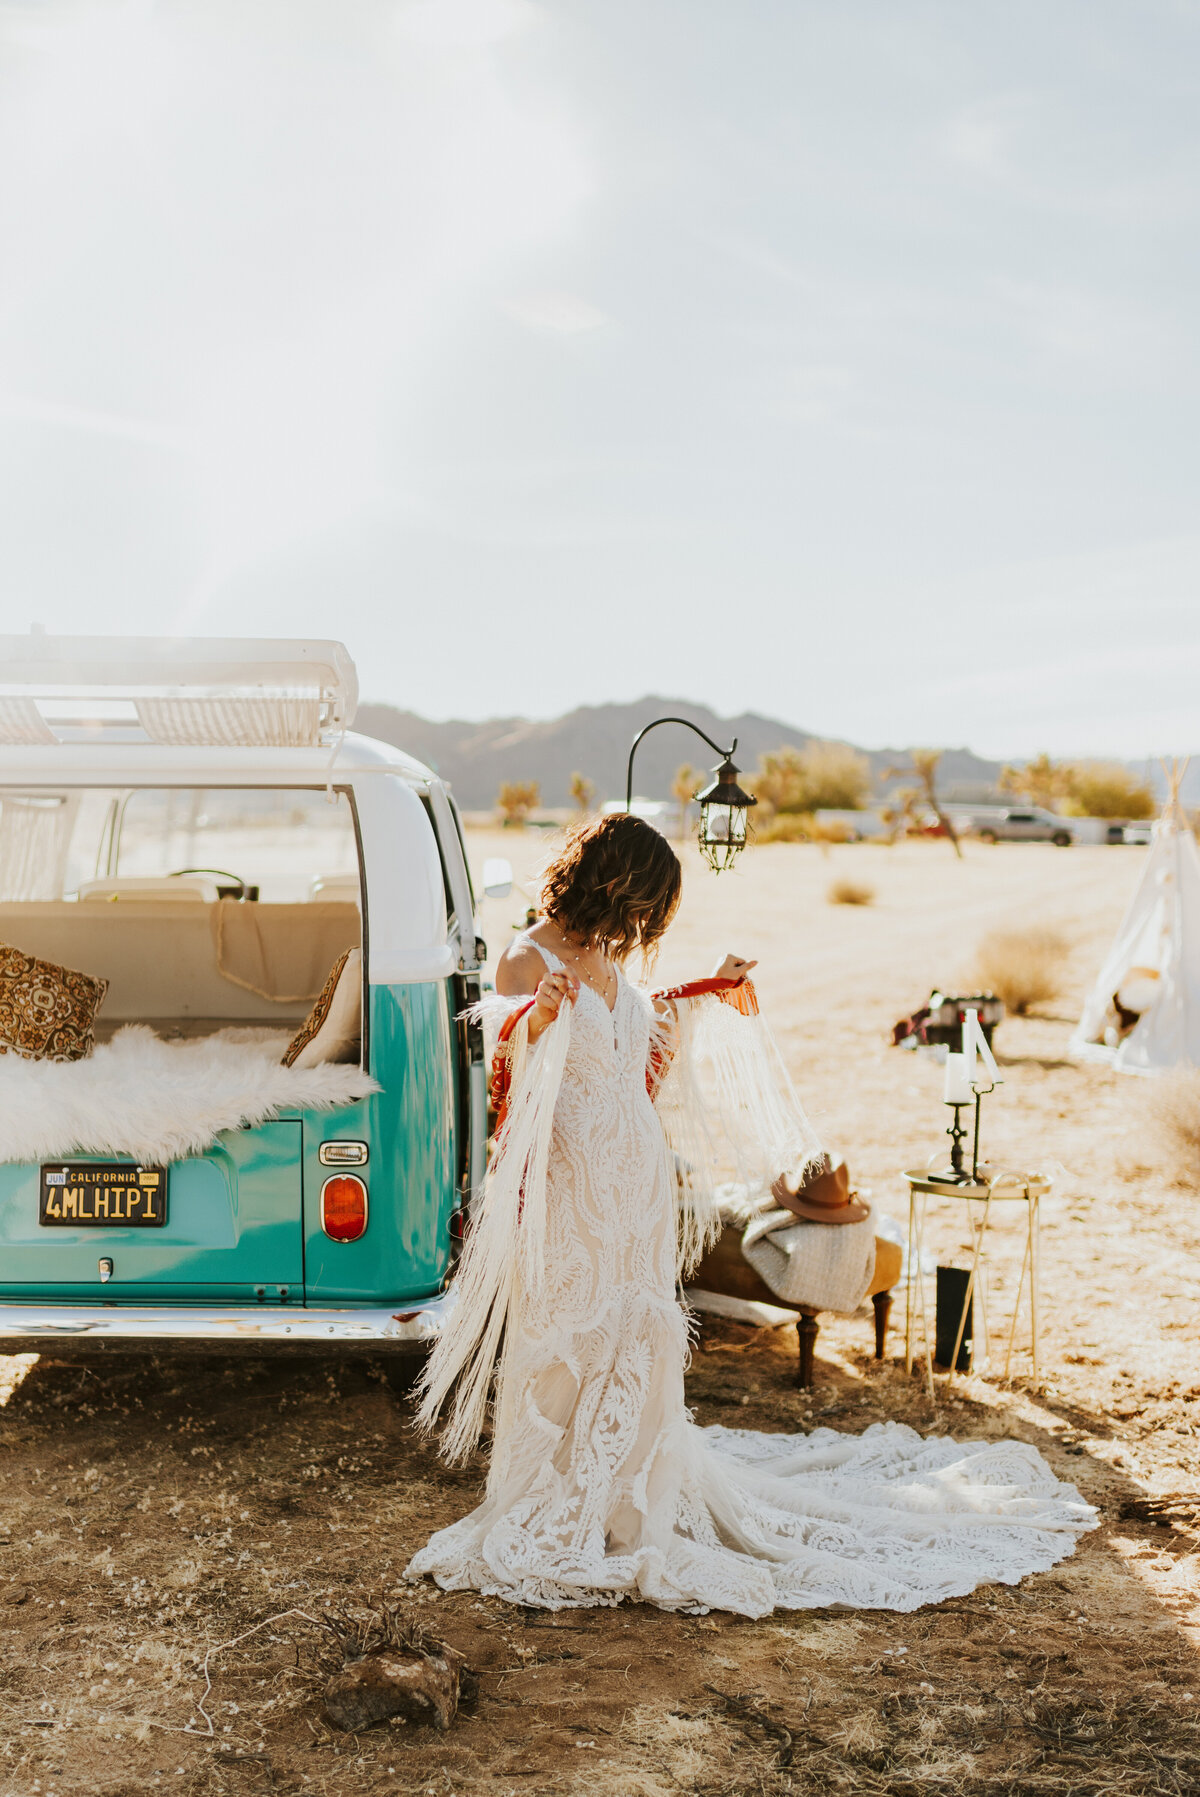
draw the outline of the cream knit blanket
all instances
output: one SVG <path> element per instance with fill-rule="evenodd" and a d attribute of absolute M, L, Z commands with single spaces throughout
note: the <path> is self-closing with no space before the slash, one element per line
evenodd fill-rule
<path fill-rule="evenodd" d="M 846 1313 L 855 1311 L 866 1295 L 875 1267 L 875 1230 L 872 1216 L 855 1223 L 832 1225 L 802 1220 L 786 1209 L 772 1209 L 750 1220 L 742 1239 L 742 1255 L 783 1303 L 793 1306 Z"/>

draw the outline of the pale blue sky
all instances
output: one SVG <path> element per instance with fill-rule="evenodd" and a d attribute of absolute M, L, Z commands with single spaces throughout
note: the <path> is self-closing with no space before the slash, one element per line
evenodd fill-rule
<path fill-rule="evenodd" d="M 0 0 L 0 620 L 7 627 L 341 636 L 358 659 L 364 694 L 436 715 L 542 714 L 657 690 L 863 742 L 964 741 L 983 753 L 1147 753 L 1198 748 L 1200 545 L 1200 4 L 1184 0 L 164 0 Z"/>

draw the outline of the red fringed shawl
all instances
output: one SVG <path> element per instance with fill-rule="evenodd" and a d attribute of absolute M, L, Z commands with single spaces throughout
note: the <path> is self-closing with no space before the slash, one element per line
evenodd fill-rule
<path fill-rule="evenodd" d="M 745 1016 L 758 1016 L 759 1008 L 755 987 L 749 978 L 733 979 L 712 977 L 678 985 L 651 994 L 655 1003 L 686 1000 L 713 995 Z M 532 1008 L 535 1001 L 531 998 L 507 1018 L 501 1027 L 491 1066 L 489 1093 L 492 1107 L 496 1115 L 496 1134 L 503 1129 L 512 1076 L 512 1035 L 518 1023 Z M 658 1039 L 652 1039 L 646 1073 L 646 1087 L 651 1100 L 655 1100 L 672 1062 L 673 1052 Z"/>

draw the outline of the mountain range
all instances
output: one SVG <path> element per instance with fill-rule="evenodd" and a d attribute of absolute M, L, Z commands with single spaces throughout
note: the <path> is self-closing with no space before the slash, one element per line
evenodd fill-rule
<path fill-rule="evenodd" d="M 751 712 L 723 719 L 703 704 L 652 695 L 630 703 L 580 707 L 552 721 L 516 717 L 436 722 L 385 704 L 359 704 L 354 728 L 400 748 L 430 766 L 451 784 L 461 809 L 477 811 L 493 807 L 501 783 L 537 781 L 545 807 L 569 805 L 571 776 L 578 771 L 594 783 L 599 800 L 624 797 L 627 759 L 634 736 L 646 724 L 662 716 L 686 717 L 722 746 L 738 739 L 734 760 L 742 771 L 753 771 L 763 753 L 783 747 L 803 748 L 815 738 L 802 728 Z M 720 759 L 689 731 L 667 725 L 651 733 L 637 750 L 634 791 L 642 797 L 668 797 L 676 771 L 685 762 L 704 772 Z M 1002 764 L 980 758 L 967 749 L 945 749 L 940 768 L 942 786 L 953 796 L 955 787 L 991 788 Z M 907 763 L 906 749 L 864 750 L 876 787 L 886 784 L 886 769 Z"/>

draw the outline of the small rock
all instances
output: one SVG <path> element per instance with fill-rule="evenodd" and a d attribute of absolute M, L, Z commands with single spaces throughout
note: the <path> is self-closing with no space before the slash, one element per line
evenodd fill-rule
<path fill-rule="evenodd" d="M 344 1731 L 357 1733 L 396 1716 L 412 1721 L 432 1723 L 438 1730 L 447 1731 L 457 1714 L 464 1668 L 462 1657 L 447 1647 L 430 1654 L 390 1646 L 350 1662 L 330 1680 L 325 1693 L 325 1711 L 332 1723 Z"/>

